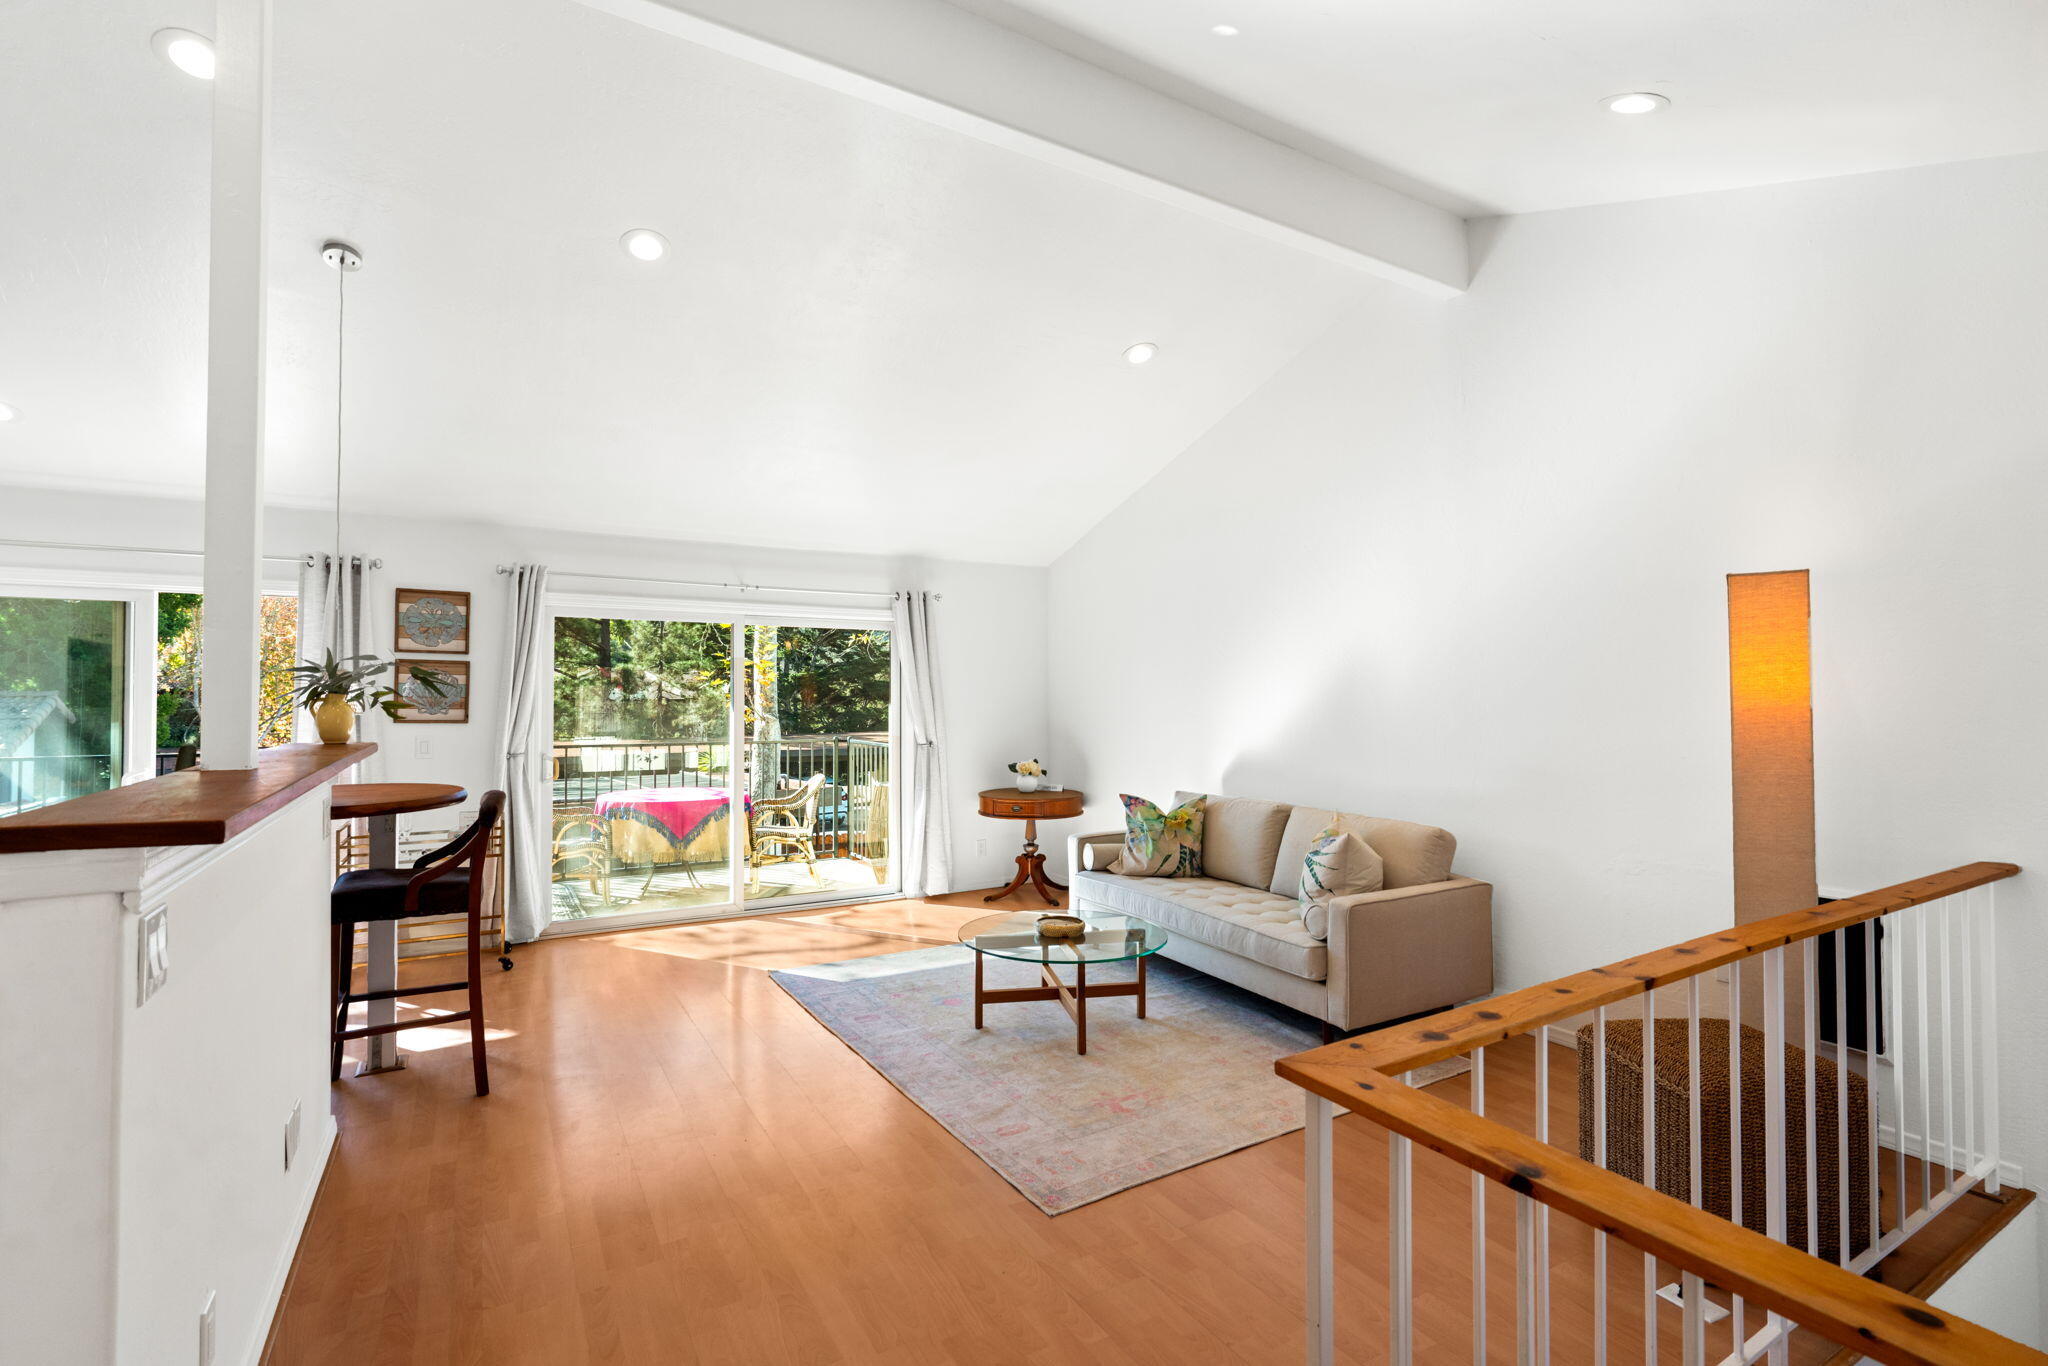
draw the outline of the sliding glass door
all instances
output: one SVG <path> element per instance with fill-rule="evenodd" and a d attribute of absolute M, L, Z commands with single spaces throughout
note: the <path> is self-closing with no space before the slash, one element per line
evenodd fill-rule
<path fill-rule="evenodd" d="M 551 858 L 556 926 L 661 922 L 869 897 L 893 890 L 890 856 L 892 732 L 889 633 L 881 626 L 712 620 L 699 616 L 555 616 Z"/>

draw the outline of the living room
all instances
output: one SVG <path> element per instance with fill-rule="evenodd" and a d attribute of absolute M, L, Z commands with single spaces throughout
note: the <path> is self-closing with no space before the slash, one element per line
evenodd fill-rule
<path fill-rule="evenodd" d="M 2029 6 L 1385 8 L 896 0 L 861 13 L 807 0 L 521 0 L 511 7 L 122 2 L 30 9 L 0 114 L 25 136 L 0 241 L 0 882 L 1 1358 L 56 1362 L 751 1361 L 1808 1360 L 2033 1360 L 2047 1235 L 2027 1188 L 2048 1157 L 2037 901 L 2048 555 L 2030 526 L 2048 497 L 2046 21 Z M 466 905 L 395 875 L 429 853 L 461 872 Z M 314 710 L 333 692 L 354 700 L 330 745 Z M 211 604 L 172 646 L 165 604 Z"/>

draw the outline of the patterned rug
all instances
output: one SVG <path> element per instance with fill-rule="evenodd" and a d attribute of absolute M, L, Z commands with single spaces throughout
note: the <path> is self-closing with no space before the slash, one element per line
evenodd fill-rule
<path fill-rule="evenodd" d="M 991 1004 L 982 1031 L 972 1028 L 972 956 L 963 946 L 946 946 L 773 972 L 772 978 L 815 1017 L 1043 1211 L 1054 1215 L 1301 1127 L 1302 1091 L 1273 1074 L 1274 1059 L 1315 1045 L 1320 1038 L 1309 1018 L 1165 959 L 1153 958 L 1148 977 L 1148 1019 L 1137 1020 L 1130 997 L 1090 1001 L 1088 1055 L 1075 1054 L 1073 1022 L 1056 1002 Z M 1036 970 L 1028 964 L 992 959 L 987 964 L 989 987 L 1039 985 Z M 1091 968 L 1090 979 L 1129 980 L 1131 964 Z M 1467 1071 L 1453 1062 L 1411 1077 L 1415 1085 Z"/>

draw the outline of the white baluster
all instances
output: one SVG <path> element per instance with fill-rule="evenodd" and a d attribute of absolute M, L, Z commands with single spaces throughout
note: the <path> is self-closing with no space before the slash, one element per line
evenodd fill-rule
<path fill-rule="evenodd" d="M 1334 1285 L 1332 1175 L 1332 1102 L 1305 1091 L 1305 1179 L 1307 1303 L 1306 1360 L 1309 1366 L 1332 1366 L 1335 1360 L 1333 1303 Z"/>
<path fill-rule="evenodd" d="M 1880 1055 L 1877 1006 L 1878 990 L 1877 944 L 1879 936 L 1879 920 L 1873 919 L 1863 923 L 1865 1028 L 1864 1071 L 1869 1111 L 1868 1138 L 1868 1182 L 1869 1196 L 1868 1237 L 1873 1247 L 1881 1235 L 1880 1163 L 1878 1135 L 1881 1117 L 1881 1093 L 1878 1063 Z"/>
<path fill-rule="evenodd" d="M 1603 1006 L 1595 1010 L 1594 1111 L 1594 1164 L 1604 1169 L 1607 1165 L 1607 1125 L 1606 1106 L 1609 1075 L 1606 1043 L 1607 1009 Z M 1593 1366 L 1607 1366 L 1608 1235 L 1595 1227 L 1592 1231 L 1594 1260 L 1593 1313 L 1594 1348 Z"/>
<path fill-rule="evenodd" d="M 1686 1271 L 1681 1278 L 1681 1295 L 1683 1306 L 1682 1329 L 1682 1359 L 1685 1366 L 1705 1366 L 1705 1300 L 1704 1283 L 1699 1276 Z"/>
<path fill-rule="evenodd" d="M 1390 1359 L 1394 1366 L 1411 1366 L 1413 1349 L 1412 1246 L 1412 1143 L 1407 1137 L 1389 1134 L 1390 1177 L 1389 1182 L 1390 1274 Z"/>
<path fill-rule="evenodd" d="M 1930 1094 L 1929 1008 L 1927 910 L 1921 906 L 1913 914 L 1916 941 L 1917 1009 L 1917 1043 L 1915 1057 L 1920 1106 L 1921 1203 L 1924 1211 L 1932 1211 L 1932 1108 Z"/>
<path fill-rule="evenodd" d="M 1473 1209 L 1473 1361 L 1481 1366 L 1485 1363 L 1487 1346 L 1487 1305 L 1486 1179 L 1476 1171 L 1471 1174 Z M 1482 1045 L 1472 1051 L 1472 1107 L 1475 1114 L 1485 1115 L 1485 1049 Z"/>
<path fill-rule="evenodd" d="M 1816 1075 L 1818 991 L 1816 940 L 1809 938 L 1801 943 L 1803 987 L 1802 1016 L 1802 1039 L 1804 1054 L 1803 1118 L 1804 1154 L 1804 1191 L 1806 1250 L 1810 1255 L 1818 1255 Z"/>
<path fill-rule="evenodd" d="M 1766 1234 L 1782 1243 L 1786 1235 L 1787 1191 L 1785 1156 L 1786 1126 L 1785 1058 L 1786 1032 L 1786 979 L 1783 948 L 1770 948 L 1763 953 L 1765 1130 Z M 1771 1366 L 1784 1366 L 1787 1357 L 1781 1332 L 1770 1351 Z M 1766 1329 L 1779 1330 L 1784 1320 L 1774 1311 L 1768 1315 Z"/>
<path fill-rule="evenodd" d="M 1538 1366 L 1549 1366 L 1550 1257 L 1549 1208 L 1538 1203 L 1535 1210 L 1536 1234 L 1536 1329 Z M 1535 1136 L 1539 1142 L 1549 1143 L 1549 1084 L 1548 1027 L 1540 1025 L 1532 1037 L 1535 1047 Z"/>
<path fill-rule="evenodd" d="M 1979 1162 L 1976 1081 L 1976 1020 L 1974 1012 L 1974 979 L 1976 971 L 1974 947 L 1978 902 L 1976 890 L 1964 893 L 1961 901 L 1958 930 L 1961 948 L 1958 957 L 1958 973 L 1961 983 L 1963 1113 L 1965 1128 L 1964 1165 L 1967 1171 L 1974 1172 Z"/>
<path fill-rule="evenodd" d="M 1643 997 L 1641 1066 L 1642 1120 L 1642 1180 L 1646 1186 L 1656 1190 L 1658 1175 L 1655 1163 L 1655 1088 L 1656 1020 L 1655 991 L 1653 987 Z M 1658 1350 L 1656 1313 L 1657 1309 L 1658 1269 L 1655 1255 L 1645 1251 L 1643 1273 L 1645 1360 L 1648 1366 L 1656 1366 Z"/>
<path fill-rule="evenodd" d="M 1534 1203 L 1529 1196 L 1516 1194 L 1517 1263 L 1517 1366 L 1535 1366 L 1536 1352 L 1536 1314 L 1533 1265 L 1536 1257 Z"/>
<path fill-rule="evenodd" d="M 1846 965 L 1846 930 L 1838 930 L 1832 933 L 1834 959 L 1835 1047 L 1835 1069 L 1837 1082 L 1836 1163 L 1838 1242 L 1838 1263 L 1846 1267 L 1852 1256 L 1849 1237 L 1850 1209 L 1848 1118 L 1848 981 Z"/>
<path fill-rule="evenodd" d="M 1979 994 L 1983 1035 L 1983 1056 L 1980 1079 L 1985 1108 L 1984 1147 L 1990 1170 L 1985 1182 L 1987 1191 L 1996 1196 L 2001 1188 L 2000 1083 L 1998 1043 L 1997 980 L 1999 962 L 1996 950 L 1996 887 L 1987 884 L 1982 908 L 1977 957 L 1981 972 Z"/>
<path fill-rule="evenodd" d="M 1701 1072 L 1700 1013 L 1701 993 L 1699 976 L 1688 978 L 1688 1044 L 1687 1073 L 1689 1086 L 1688 1145 L 1690 1158 L 1689 1169 L 1689 1201 L 1696 1208 L 1703 1206 L 1704 1194 L 1702 1143 L 1703 1137 Z"/>
<path fill-rule="evenodd" d="M 1744 1194 L 1742 1180 L 1745 1164 L 1742 1112 L 1743 1107 L 1742 1000 L 1743 963 L 1739 962 L 1731 966 L 1728 1012 L 1728 1047 L 1730 1078 L 1729 1112 L 1731 1135 L 1730 1203 L 1729 1218 L 1738 1225 L 1744 1224 Z M 1731 1341 L 1739 1347 L 1744 1341 L 1745 1303 L 1738 1293 L 1731 1296 L 1733 1320 Z"/>
<path fill-rule="evenodd" d="M 1939 978 L 1942 1010 L 1941 1047 L 1943 1131 L 1942 1144 L 1944 1174 L 1943 1185 L 1947 1187 L 1956 1168 L 1954 1100 L 1956 1092 L 1953 959 L 1950 949 L 1950 937 L 1953 898 L 1943 898 L 1934 904 L 1939 913 L 1937 928 L 1940 950 Z"/>

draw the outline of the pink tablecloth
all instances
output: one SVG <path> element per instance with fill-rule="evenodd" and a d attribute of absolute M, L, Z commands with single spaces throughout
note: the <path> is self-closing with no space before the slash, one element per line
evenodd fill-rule
<path fill-rule="evenodd" d="M 723 787 L 677 787 L 625 789 L 601 795 L 594 804 L 594 818 L 601 823 L 632 823 L 662 837 L 674 849 L 677 862 L 721 862 L 727 857 L 727 833 L 730 822 L 730 793 Z M 615 836 L 613 843 L 616 852 L 621 841 Z"/>

